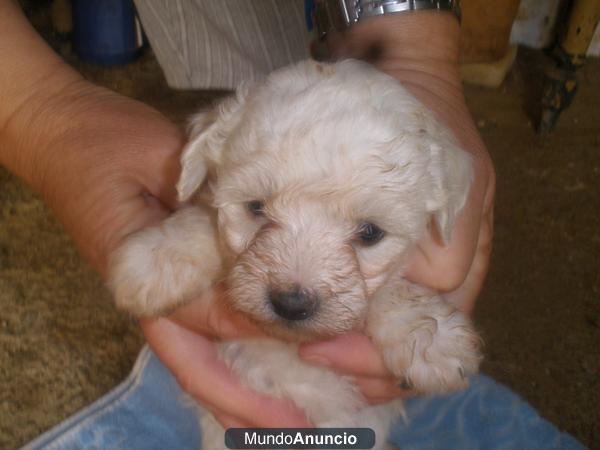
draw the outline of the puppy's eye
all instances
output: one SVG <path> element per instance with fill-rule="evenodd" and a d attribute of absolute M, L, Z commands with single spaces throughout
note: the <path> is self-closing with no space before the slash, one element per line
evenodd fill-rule
<path fill-rule="evenodd" d="M 258 217 L 264 215 L 264 203 L 261 201 L 255 200 L 247 203 L 247 208 L 250 213 L 254 216 Z"/>
<path fill-rule="evenodd" d="M 358 232 L 358 237 L 361 243 L 365 245 L 370 246 L 375 244 L 381 241 L 385 234 L 383 230 L 373 223 L 366 222 L 361 224 Z"/>

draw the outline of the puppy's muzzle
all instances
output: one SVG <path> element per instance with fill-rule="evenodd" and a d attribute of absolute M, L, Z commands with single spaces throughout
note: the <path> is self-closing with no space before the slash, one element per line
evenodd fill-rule
<path fill-rule="evenodd" d="M 270 302 L 275 313 L 282 318 L 291 321 L 299 321 L 308 319 L 314 314 L 318 302 L 318 298 L 315 294 L 308 290 L 296 285 L 288 290 L 271 289 L 268 294 Z"/>

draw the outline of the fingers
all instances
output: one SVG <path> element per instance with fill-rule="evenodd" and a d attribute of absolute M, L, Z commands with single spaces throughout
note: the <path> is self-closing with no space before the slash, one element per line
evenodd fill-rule
<path fill-rule="evenodd" d="M 299 347 L 299 356 L 306 361 L 314 364 L 330 367 L 342 373 L 365 377 L 382 377 L 386 378 L 390 376 L 379 351 L 367 336 L 356 333 L 352 333 L 317 343 L 304 344 Z"/>
<path fill-rule="evenodd" d="M 406 278 L 413 282 L 441 292 L 453 291 L 462 285 L 471 267 L 477 248 L 480 230 L 486 214 L 484 207 L 486 194 L 490 188 L 490 170 L 485 161 L 474 160 L 474 179 L 466 204 L 456 219 L 449 244 L 445 245 L 430 232 L 412 248 L 408 256 L 409 263 L 405 272 Z"/>
<path fill-rule="evenodd" d="M 403 389 L 398 385 L 398 381 L 392 377 L 384 378 L 358 377 L 353 380 L 356 385 L 362 394 L 371 405 L 383 404 L 397 398 L 407 398 L 413 394 L 410 390 Z"/>
<path fill-rule="evenodd" d="M 480 169 L 479 180 L 471 189 L 480 189 L 484 193 L 477 195 L 475 200 L 470 201 L 456 223 L 452 240 L 448 246 L 441 245 L 429 236 L 420 242 L 409 257 L 410 263 L 405 273 L 406 277 L 413 282 L 429 287 L 443 293 L 444 298 L 461 311 L 467 314 L 471 312 L 482 287 L 488 270 L 492 247 L 494 198 L 495 192 L 495 173 L 491 165 Z M 476 231 L 472 228 L 477 225 Z"/>
<path fill-rule="evenodd" d="M 302 345 L 299 349 L 299 355 L 306 361 L 313 364 L 329 367 L 336 371 L 353 377 L 353 381 L 370 404 L 379 404 L 388 402 L 394 398 L 410 396 L 411 392 L 400 387 L 398 381 L 390 373 L 385 366 L 380 352 L 367 336 L 356 333 L 337 337 L 327 341 Z"/>
<path fill-rule="evenodd" d="M 481 223 L 481 205 L 467 205 L 456 221 L 450 242 L 445 245 L 429 233 L 420 240 L 411 250 L 408 256 L 410 262 L 405 271 L 406 278 L 417 284 L 425 286 L 440 292 L 446 292 L 454 290 L 462 285 L 471 266 L 476 250 L 478 236 Z"/>
<path fill-rule="evenodd" d="M 221 425 L 224 429 L 235 428 L 250 428 L 253 426 L 249 423 L 245 423 L 240 421 L 236 418 L 221 411 L 215 411 L 211 410 L 210 412 L 213 414 L 216 419 Z"/>
<path fill-rule="evenodd" d="M 493 206 L 482 220 L 478 238 L 477 249 L 471 266 L 463 284 L 457 289 L 443 295 L 446 300 L 461 311 L 470 314 L 474 308 L 475 302 L 483 286 L 484 281 L 488 271 L 492 248 L 493 226 Z"/>
<path fill-rule="evenodd" d="M 493 206 L 494 184 L 494 175 L 491 163 L 487 157 L 482 158 L 476 157 L 474 161 L 474 180 L 466 204 L 456 220 L 450 241 L 446 246 L 429 233 L 411 250 L 408 256 L 409 263 L 406 268 L 405 275 L 410 281 L 441 292 L 449 292 L 458 289 L 465 281 L 471 269 L 476 255 L 488 236 L 491 241 L 491 221 Z M 485 232 L 487 226 L 490 233 Z M 484 235 L 480 238 L 483 231 Z"/>
<path fill-rule="evenodd" d="M 210 291 L 205 293 L 199 298 L 187 304 L 180 307 L 170 315 L 170 319 L 182 326 L 188 329 L 207 336 L 216 337 L 224 339 L 235 339 L 243 337 L 258 336 L 263 336 L 264 334 L 259 328 L 242 315 L 230 309 L 225 298 L 225 289 L 221 286 L 215 286 Z"/>
<path fill-rule="evenodd" d="M 148 342 L 159 357 L 174 374 L 182 388 L 198 401 L 207 406 L 209 410 L 216 411 L 231 424 L 246 424 L 256 427 L 311 427 L 304 414 L 290 402 L 263 396 L 241 385 L 236 378 L 219 358 L 213 343 L 204 337 L 189 330 L 166 318 L 142 320 L 142 326 Z"/>

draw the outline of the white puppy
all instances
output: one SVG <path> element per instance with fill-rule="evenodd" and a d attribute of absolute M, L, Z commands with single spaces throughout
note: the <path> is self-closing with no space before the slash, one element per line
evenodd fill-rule
<path fill-rule="evenodd" d="M 182 155 L 182 173 L 177 187 L 180 200 L 187 205 L 159 226 L 134 234 L 113 256 L 111 282 L 119 306 L 137 315 L 161 314 L 204 292 L 219 279 L 226 278 L 232 306 L 263 327 L 273 337 L 295 342 L 322 338 L 364 328 L 382 352 L 387 368 L 402 382 L 423 393 L 440 393 L 466 387 L 468 375 L 476 372 L 480 363 L 479 340 L 468 318 L 428 290 L 409 283 L 402 276 L 405 250 L 425 233 L 433 225 L 447 242 L 455 219 L 465 202 L 471 181 L 471 160 L 427 109 L 393 79 L 360 62 L 349 61 L 328 65 L 307 61 L 273 73 L 261 84 L 241 88 L 212 112 L 194 117 L 191 138 Z M 371 427 L 377 432 L 377 449 L 384 448 L 390 424 L 402 409 L 399 400 L 383 406 L 369 406 L 350 380 L 326 368 L 310 366 L 298 358 L 295 345 L 272 338 L 220 343 L 222 357 L 246 385 L 264 394 L 289 398 L 303 409 L 311 422 L 320 427 Z M 202 416 L 204 449 L 224 449 L 223 430 L 211 415 Z"/>

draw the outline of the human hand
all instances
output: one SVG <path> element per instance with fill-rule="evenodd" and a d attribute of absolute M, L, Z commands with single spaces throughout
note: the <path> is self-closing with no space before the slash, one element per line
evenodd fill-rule
<path fill-rule="evenodd" d="M 101 273 L 106 274 L 110 254 L 131 233 L 162 220 L 176 207 L 175 182 L 179 172 L 179 152 L 184 140 L 180 130 L 150 107 L 89 83 L 56 56 L 34 31 L 13 2 L 0 0 L 0 60 L 12 62 L 0 66 L 0 163 L 19 176 L 41 194 L 75 242 L 83 256 Z M 289 403 L 261 396 L 241 386 L 217 357 L 212 338 L 256 335 L 259 331 L 220 306 L 223 302 L 210 302 L 204 297 L 182 308 L 169 317 L 142 321 L 142 327 L 148 341 L 158 356 L 193 397 L 206 404 L 226 426 L 309 426 L 303 414 Z"/>
<path fill-rule="evenodd" d="M 45 148 L 44 153 L 54 157 L 44 158 L 42 193 L 82 252 L 98 270 L 105 273 L 108 256 L 131 233 L 158 222 L 169 214 L 175 203 L 173 187 L 178 171 L 178 152 L 182 141 L 177 128 L 149 107 L 90 86 L 86 108 L 93 112 L 86 118 L 77 112 L 79 125 L 56 140 L 54 145 Z M 218 358 L 213 338 L 232 338 L 259 334 L 256 330 L 221 306 L 223 301 L 210 302 L 208 294 L 175 312 L 171 317 L 142 320 L 141 325 L 146 339 L 155 352 L 189 394 L 212 411 L 224 426 L 308 426 L 303 414 L 288 403 L 259 395 L 243 387 Z"/>
<path fill-rule="evenodd" d="M 467 202 L 456 222 L 450 242 L 445 245 L 434 228 L 410 250 L 405 275 L 411 281 L 438 291 L 459 310 L 470 314 L 480 291 L 488 269 L 493 231 L 493 204 L 495 189 L 495 176 L 491 160 L 465 103 L 459 72 L 458 60 L 459 26 L 455 18 L 449 13 L 419 11 L 415 13 L 400 14 L 369 19 L 357 24 L 342 34 L 328 36 L 330 52 L 335 59 L 354 58 L 367 60 L 402 83 L 451 130 L 462 147 L 473 156 L 474 178 Z M 365 335 L 352 334 L 321 343 L 307 345 L 300 348 L 300 355 L 308 361 L 324 364 L 356 378 L 358 385 L 369 401 L 376 402 L 408 394 L 397 387 L 397 383 L 386 370 L 378 351 Z"/>
<path fill-rule="evenodd" d="M 217 286 L 213 292 L 206 293 L 203 297 L 189 304 L 179 308 L 169 318 L 143 319 L 141 323 L 146 339 L 158 356 L 176 377 L 181 387 L 211 412 L 225 428 L 236 427 L 311 427 L 305 415 L 290 402 L 261 395 L 241 385 L 236 378 L 218 357 L 215 344 L 210 338 L 234 339 L 262 335 L 261 331 L 241 315 L 233 312 L 226 307 L 226 302 L 221 298 L 225 295 L 221 287 Z"/>
<path fill-rule="evenodd" d="M 172 189 L 178 172 L 178 151 L 182 141 L 176 128 L 159 114 L 145 106 L 106 92 L 101 92 L 104 103 L 89 105 L 96 123 L 106 121 L 107 129 L 97 129 L 87 138 L 84 132 L 86 120 L 69 139 L 59 140 L 62 158 L 52 158 L 45 170 L 43 193 L 85 256 L 103 273 L 108 256 L 130 233 L 159 221 L 168 215 L 175 201 Z M 245 337 L 259 333 L 253 327 L 221 306 L 223 301 L 210 301 L 207 295 L 180 309 L 170 317 L 143 320 L 141 324 L 146 339 L 155 352 L 189 394 L 212 411 L 224 426 L 307 426 L 304 415 L 290 404 L 259 395 L 242 386 L 218 358 L 213 338 Z M 73 149 L 66 142 L 77 141 L 77 148 Z M 53 147 L 46 152 L 55 153 Z"/>
<path fill-rule="evenodd" d="M 457 221 L 450 243 L 445 246 L 435 231 L 427 235 L 412 250 L 406 272 L 407 279 L 443 293 L 445 297 L 463 312 L 471 312 L 487 271 L 493 226 L 493 201 L 495 189 L 495 176 L 491 160 L 465 103 L 458 65 L 459 24 L 452 14 L 429 11 L 401 14 L 374 18 L 361 22 L 341 35 L 333 35 L 330 44 L 333 56 L 338 59 L 349 57 L 368 60 L 381 70 L 396 78 L 426 106 L 451 130 L 462 147 L 473 156 L 474 179 L 467 202 Z"/>

